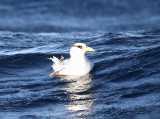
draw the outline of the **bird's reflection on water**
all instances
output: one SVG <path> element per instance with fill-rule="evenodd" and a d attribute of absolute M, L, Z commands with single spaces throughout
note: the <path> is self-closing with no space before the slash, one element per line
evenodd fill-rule
<path fill-rule="evenodd" d="M 64 90 L 67 94 L 69 97 L 69 103 L 65 105 L 65 107 L 64 108 L 69 111 L 86 111 L 85 114 L 86 112 L 85 116 L 88 113 L 90 113 L 92 105 L 93 104 L 95 100 L 94 95 L 91 91 L 90 89 L 93 88 L 94 84 L 93 86 L 92 80 L 93 76 L 91 74 L 87 74 L 87 75 L 79 77 L 67 77 L 69 76 L 61 78 L 60 77 L 59 81 L 69 81 L 69 82 L 66 87 L 62 88 L 62 90 Z M 80 117 L 79 113 L 77 116 L 79 115 Z"/>

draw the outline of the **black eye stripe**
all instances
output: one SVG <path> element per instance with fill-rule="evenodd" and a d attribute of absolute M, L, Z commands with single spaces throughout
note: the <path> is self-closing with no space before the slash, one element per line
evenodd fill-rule
<path fill-rule="evenodd" d="M 71 47 L 77 47 L 81 49 L 82 49 L 82 46 L 78 45 L 74 45 Z"/>
<path fill-rule="evenodd" d="M 82 46 L 76 46 L 81 49 L 82 49 Z"/>

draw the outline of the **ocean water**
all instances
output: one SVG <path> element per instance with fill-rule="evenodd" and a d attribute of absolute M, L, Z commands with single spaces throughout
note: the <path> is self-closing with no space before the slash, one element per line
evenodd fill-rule
<path fill-rule="evenodd" d="M 115 0 L 111 1 L 107 0 L 88 0 L 84 1 L 72 0 L 53 0 L 37 0 L 1 0 L 0 3 L 0 65 L 0 119 L 72 119 L 123 119 L 160 119 L 160 29 L 160 11 L 158 10 L 160 3 L 158 0 L 153 1 L 151 0 L 140 0 L 129 1 L 125 0 L 121 1 Z M 82 42 L 95 49 L 97 52 L 87 52 L 86 55 L 95 65 L 93 70 L 87 75 L 74 79 L 63 77 L 59 78 L 55 77 L 50 78 L 47 76 L 53 72 L 51 67 L 52 63 L 48 58 L 52 56 L 69 58 L 69 51 L 71 46 L 78 42 Z"/>

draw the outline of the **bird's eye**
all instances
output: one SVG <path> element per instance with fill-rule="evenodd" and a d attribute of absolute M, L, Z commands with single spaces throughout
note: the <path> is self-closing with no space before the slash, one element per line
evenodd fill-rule
<path fill-rule="evenodd" d="M 82 49 L 82 46 L 76 46 L 81 49 Z"/>

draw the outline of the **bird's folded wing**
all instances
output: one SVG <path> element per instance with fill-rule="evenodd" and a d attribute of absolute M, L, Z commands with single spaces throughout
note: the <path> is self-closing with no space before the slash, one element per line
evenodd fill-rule
<path fill-rule="evenodd" d="M 59 75 L 59 71 L 54 72 L 52 73 L 47 77 L 54 77 Z"/>

